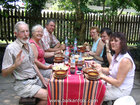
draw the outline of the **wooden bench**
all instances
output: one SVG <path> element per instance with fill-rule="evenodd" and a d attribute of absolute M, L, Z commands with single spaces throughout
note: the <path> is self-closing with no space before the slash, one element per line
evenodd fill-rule
<path fill-rule="evenodd" d="M 25 98 L 21 97 L 19 101 L 19 105 L 36 105 L 37 101 L 38 101 L 37 98 L 33 98 L 35 97 L 31 98 L 27 97 L 29 98 Z"/>

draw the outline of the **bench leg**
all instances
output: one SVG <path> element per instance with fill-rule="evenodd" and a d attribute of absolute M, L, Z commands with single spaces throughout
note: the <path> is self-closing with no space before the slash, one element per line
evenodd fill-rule
<path fill-rule="evenodd" d="M 28 98 L 30 97 L 25 98 L 21 97 L 19 101 L 19 105 L 36 105 L 37 99 L 33 97 L 34 98 Z"/>

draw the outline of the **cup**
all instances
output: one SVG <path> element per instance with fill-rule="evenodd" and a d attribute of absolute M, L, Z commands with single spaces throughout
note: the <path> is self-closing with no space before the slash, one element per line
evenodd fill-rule
<path fill-rule="evenodd" d="M 75 74 L 75 66 L 71 67 L 73 66 L 70 67 L 70 72 L 71 74 Z"/>

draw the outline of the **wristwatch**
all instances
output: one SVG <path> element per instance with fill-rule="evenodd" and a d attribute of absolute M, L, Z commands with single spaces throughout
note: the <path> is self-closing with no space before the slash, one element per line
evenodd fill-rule
<path fill-rule="evenodd" d="M 105 51 L 108 53 L 111 53 L 111 51 L 109 50 Z"/>

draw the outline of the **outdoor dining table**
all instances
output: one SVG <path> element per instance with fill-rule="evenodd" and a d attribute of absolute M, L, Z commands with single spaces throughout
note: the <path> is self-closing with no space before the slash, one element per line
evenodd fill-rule
<path fill-rule="evenodd" d="M 48 104 L 46 105 L 101 105 L 103 101 L 105 93 L 106 88 L 104 83 L 99 79 L 97 80 L 93 80 L 91 81 L 85 78 L 83 74 L 77 74 L 77 68 L 76 66 L 76 70 L 75 74 L 71 74 L 70 72 L 70 68 L 69 68 L 67 77 L 64 79 L 55 79 L 52 74 L 52 76 L 49 82 L 48 87 Z"/>

